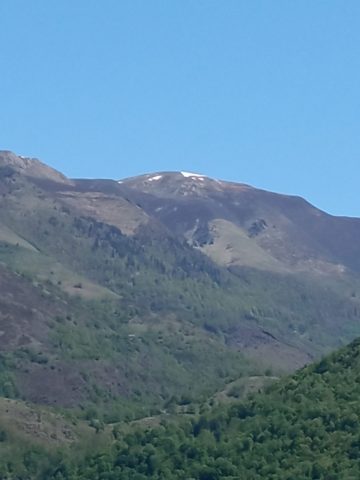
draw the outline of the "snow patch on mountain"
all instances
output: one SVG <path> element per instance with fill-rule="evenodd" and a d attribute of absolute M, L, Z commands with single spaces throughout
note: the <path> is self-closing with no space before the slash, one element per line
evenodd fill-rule
<path fill-rule="evenodd" d="M 156 175 L 156 176 L 151 177 L 146 180 L 149 181 L 150 181 L 150 182 L 159 180 L 164 176 L 160 175 Z"/>
<path fill-rule="evenodd" d="M 201 180 L 205 180 L 203 179 L 207 176 L 199 174 L 190 172 L 181 171 L 180 173 L 186 178 L 197 178 Z"/>

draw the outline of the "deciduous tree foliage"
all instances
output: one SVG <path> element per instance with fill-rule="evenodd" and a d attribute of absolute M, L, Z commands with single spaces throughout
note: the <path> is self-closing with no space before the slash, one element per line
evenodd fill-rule
<path fill-rule="evenodd" d="M 1 465 L 1 478 L 71 480 L 144 480 L 150 478 L 160 480 L 181 480 L 185 479 L 208 480 L 233 479 L 256 480 L 269 479 L 273 480 L 316 479 L 331 480 L 360 478 L 360 339 L 349 346 L 313 365 L 306 367 L 294 375 L 268 387 L 266 392 L 256 395 L 244 402 L 218 407 L 200 416 L 181 417 L 176 421 L 164 421 L 156 428 L 135 427 L 126 433 L 116 435 L 116 439 L 103 453 L 89 454 L 86 458 L 66 457 L 61 453 L 49 463 L 39 451 L 27 451 L 22 458 Z"/>

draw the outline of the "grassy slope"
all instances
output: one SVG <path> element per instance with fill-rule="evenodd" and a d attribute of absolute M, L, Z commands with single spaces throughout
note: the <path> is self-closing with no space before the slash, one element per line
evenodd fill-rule
<path fill-rule="evenodd" d="M 229 221 L 221 219 L 211 221 L 209 228 L 212 236 L 212 242 L 204 244 L 200 249 L 212 258 L 216 262 L 222 265 L 242 265 L 277 272 L 287 272 L 286 267 L 254 242 L 249 236 L 248 231 L 237 226 L 233 223 Z"/>

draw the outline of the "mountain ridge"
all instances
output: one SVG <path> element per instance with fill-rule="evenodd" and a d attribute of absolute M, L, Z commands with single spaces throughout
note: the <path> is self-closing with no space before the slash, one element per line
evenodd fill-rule
<path fill-rule="evenodd" d="M 248 185 L 214 179 L 203 175 L 186 172 L 158 172 L 120 180 L 69 179 L 38 160 L 15 156 L 12 152 L 1 151 L 0 162 L 5 176 L 10 177 L 13 167 L 18 175 L 25 175 L 55 198 L 57 194 L 80 214 L 92 215 L 119 228 L 126 234 L 132 234 L 142 225 L 159 222 L 171 232 L 183 238 L 217 263 L 227 267 L 240 265 L 269 270 L 307 272 L 322 274 L 342 274 L 353 270 L 360 271 L 360 249 L 357 245 L 356 239 L 360 233 L 360 219 L 330 215 L 315 207 L 301 197 L 280 194 L 259 189 Z M 4 172 L 5 167 L 11 168 L 8 172 Z"/>

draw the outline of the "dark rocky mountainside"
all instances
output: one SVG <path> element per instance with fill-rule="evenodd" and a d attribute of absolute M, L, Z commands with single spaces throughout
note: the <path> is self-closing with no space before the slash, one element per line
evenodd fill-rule
<path fill-rule="evenodd" d="M 346 271 L 360 272 L 360 245 L 357 240 L 360 236 L 360 219 L 331 216 L 314 207 L 303 199 L 298 197 L 277 194 L 257 189 L 246 185 L 214 180 L 205 176 L 181 172 L 146 175 L 122 181 L 121 185 L 131 188 L 133 192 L 130 198 L 136 199 L 148 215 L 156 218 L 177 234 L 183 235 L 194 245 L 220 263 L 228 265 L 247 265 L 262 269 L 290 271 L 304 271 L 316 273 L 342 273 Z"/>

